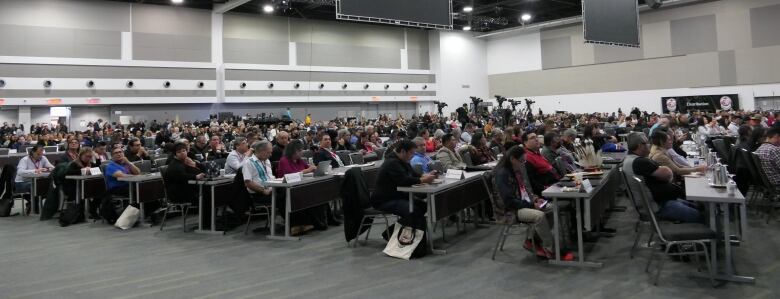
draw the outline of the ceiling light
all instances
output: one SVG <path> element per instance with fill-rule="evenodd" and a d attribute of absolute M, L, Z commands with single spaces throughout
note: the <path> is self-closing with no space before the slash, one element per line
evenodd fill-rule
<path fill-rule="evenodd" d="M 263 11 L 266 13 L 272 13 L 274 11 L 274 7 L 271 5 L 269 4 L 267 4 L 263 6 Z"/>
<path fill-rule="evenodd" d="M 532 16 L 530 14 L 526 13 L 524 14 L 522 14 L 521 19 L 523 21 L 528 21 L 532 19 Z"/>
<path fill-rule="evenodd" d="M 469 25 L 463 27 L 464 32 L 465 31 L 469 31 L 471 30 L 471 26 L 467 26 Z"/>
<path fill-rule="evenodd" d="M 180 4 L 184 2 L 184 0 L 172 0 L 170 1 L 174 4 Z"/>
<path fill-rule="evenodd" d="M 466 6 L 463 8 L 463 12 L 471 12 L 473 11 L 473 7 L 471 6 Z"/>

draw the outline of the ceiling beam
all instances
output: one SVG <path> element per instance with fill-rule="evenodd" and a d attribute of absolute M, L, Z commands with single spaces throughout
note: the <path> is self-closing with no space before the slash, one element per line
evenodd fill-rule
<path fill-rule="evenodd" d="M 238 7 L 251 1 L 252 0 L 230 0 L 228 2 L 214 6 L 213 11 L 213 13 L 218 14 L 223 14 L 233 9 Z"/>

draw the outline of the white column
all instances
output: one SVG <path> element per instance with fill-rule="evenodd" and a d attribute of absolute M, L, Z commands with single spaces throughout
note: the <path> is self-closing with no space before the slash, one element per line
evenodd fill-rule
<path fill-rule="evenodd" d="M 133 59 L 133 51 L 132 36 L 132 32 L 121 32 L 121 60 L 125 61 L 129 61 Z"/>
<path fill-rule="evenodd" d="M 289 52 L 289 65 L 292 66 L 297 66 L 297 46 L 296 42 L 289 42 L 289 48 L 288 46 Z"/>
<path fill-rule="evenodd" d="M 23 124 L 25 128 L 25 133 L 29 131 L 32 124 L 31 119 L 31 107 L 29 106 L 19 106 L 18 113 L 18 124 Z"/>
<path fill-rule="evenodd" d="M 225 77 L 225 73 L 223 53 L 223 14 L 212 13 L 211 18 L 212 33 L 211 36 L 211 45 L 212 61 L 216 66 L 216 89 L 217 102 L 224 102 L 225 98 L 224 83 Z"/>

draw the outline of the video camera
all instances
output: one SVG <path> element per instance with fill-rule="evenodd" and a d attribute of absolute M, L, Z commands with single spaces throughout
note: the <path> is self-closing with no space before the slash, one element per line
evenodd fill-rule
<path fill-rule="evenodd" d="M 508 100 L 505 97 L 498 95 L 493 96 L 495 97 L 498 103 L 499 108 L 501 109 L 504 102 Z"/>
<path fill-rule="evenodd" d="M 447 107 L 448 105 L 447 103 L 436 101 L 434 101 L 434 103 L 436 106 L 439 114 L 442 115 L 443 113 L 442 111 L 444 107 Z"/>

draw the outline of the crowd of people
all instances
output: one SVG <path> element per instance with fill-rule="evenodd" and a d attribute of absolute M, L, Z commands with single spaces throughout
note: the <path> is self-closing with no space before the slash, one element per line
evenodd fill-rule
<path fill-rule="evenodd" d="M 516 216 L 520 221 L 535 222 L 540 244 L 523 243 L 527 248 L 544 257 L 553 257 L 549 219 L 550 205 L 543 205 L 542 191 L 568 174 L 580 170 L 575 144 L 586 140 L 601 152 L 626 152 L 631 159 L 624 166 L 633 174 L 644 176 L 659 209 L 656 213 L 663 219 L 686 222 L 702 222 L 701 208 L 685 199 L 682 175 L 706 170 L 706 164 L 691 165 L 680 145 L 694 137 L 727 135 L 736 137 L 735 147 L 757 153 L 771 184 L 780 189 L 780 113 L 729 111 L 658 114 L 638 111 L 580 114 L 563 112 L 514 115 L 498 108 L 492 113 L 462 113 L 469 109 L 465 106 L 449 116 L 427 113 L 406 118 L 382 115 L 374 119 L 353 118 L 314 122 L 309 114 L 304 120 L 269 123 L 246 117 L 196 122 L 157 121 L 122 125 L 101 120 L 89 124 L 87 130 L 70 133 L 64 125 L 52 126 L 37 124 L 28 131 L 16 126 L 4 124 L 0 131 L 3 140 L 2 147 L 17 148 L 34 143 L 30 155 L 19 161 L 16 173 L 50 171 L 56 166 L 43 155 L 42 146 L 58 146 L 65 151 L 64 162 L 70 162 L 69 173 L 108 162 L 106 177 L 109 194 L 126 193 L 127 183 L 116 180 L 121 176 L 139 173 L 131 162 L 152 159 L 163 153 L 168 153 L 166 179 L 170 187 L 169 196 L 182 201 L 195 201 L 195 188 L 186 181 L 206 176 L 209 161 L 222 161 L 226 174 L 242 174 L 248 200 L 224 203 L 239 215 L 243 215 L 255 202 L 271 202 L 270 190 L 261 183 L 290 173 L 314 171 L 318 162 L 327 161 L 335 168 L 346 165 L 336 151 L 347 151 L 369 155 L 381 148 L 387 148 L 371 202 L 375 209 L 399 215 L 402 223 L 424 229 L 425 204 L 416 203 L 413 214 L 408 211 L 408 197 L 395 191 L 397 187 L 429 182 L 439 174 L 429 166 L 435 159 L 444 169 L 461 169 L 467 166 L 496 162 L 496 188 L 506 207 L 516 210 Z M 294 214 L 295 234 L 339 224 L 333 207 L 325 205 Z M 736 164 L 736 179 L 742 193 L 746 193 L 750 180 L 742 165 Z M 29 190 L 29 179 L 16 176 L 16 190 Z M 313 151 L 313 164 L 301 155 L 306 150 Z M 563 252 L 565 259 L 573 258 L 570 252 Z"/>

